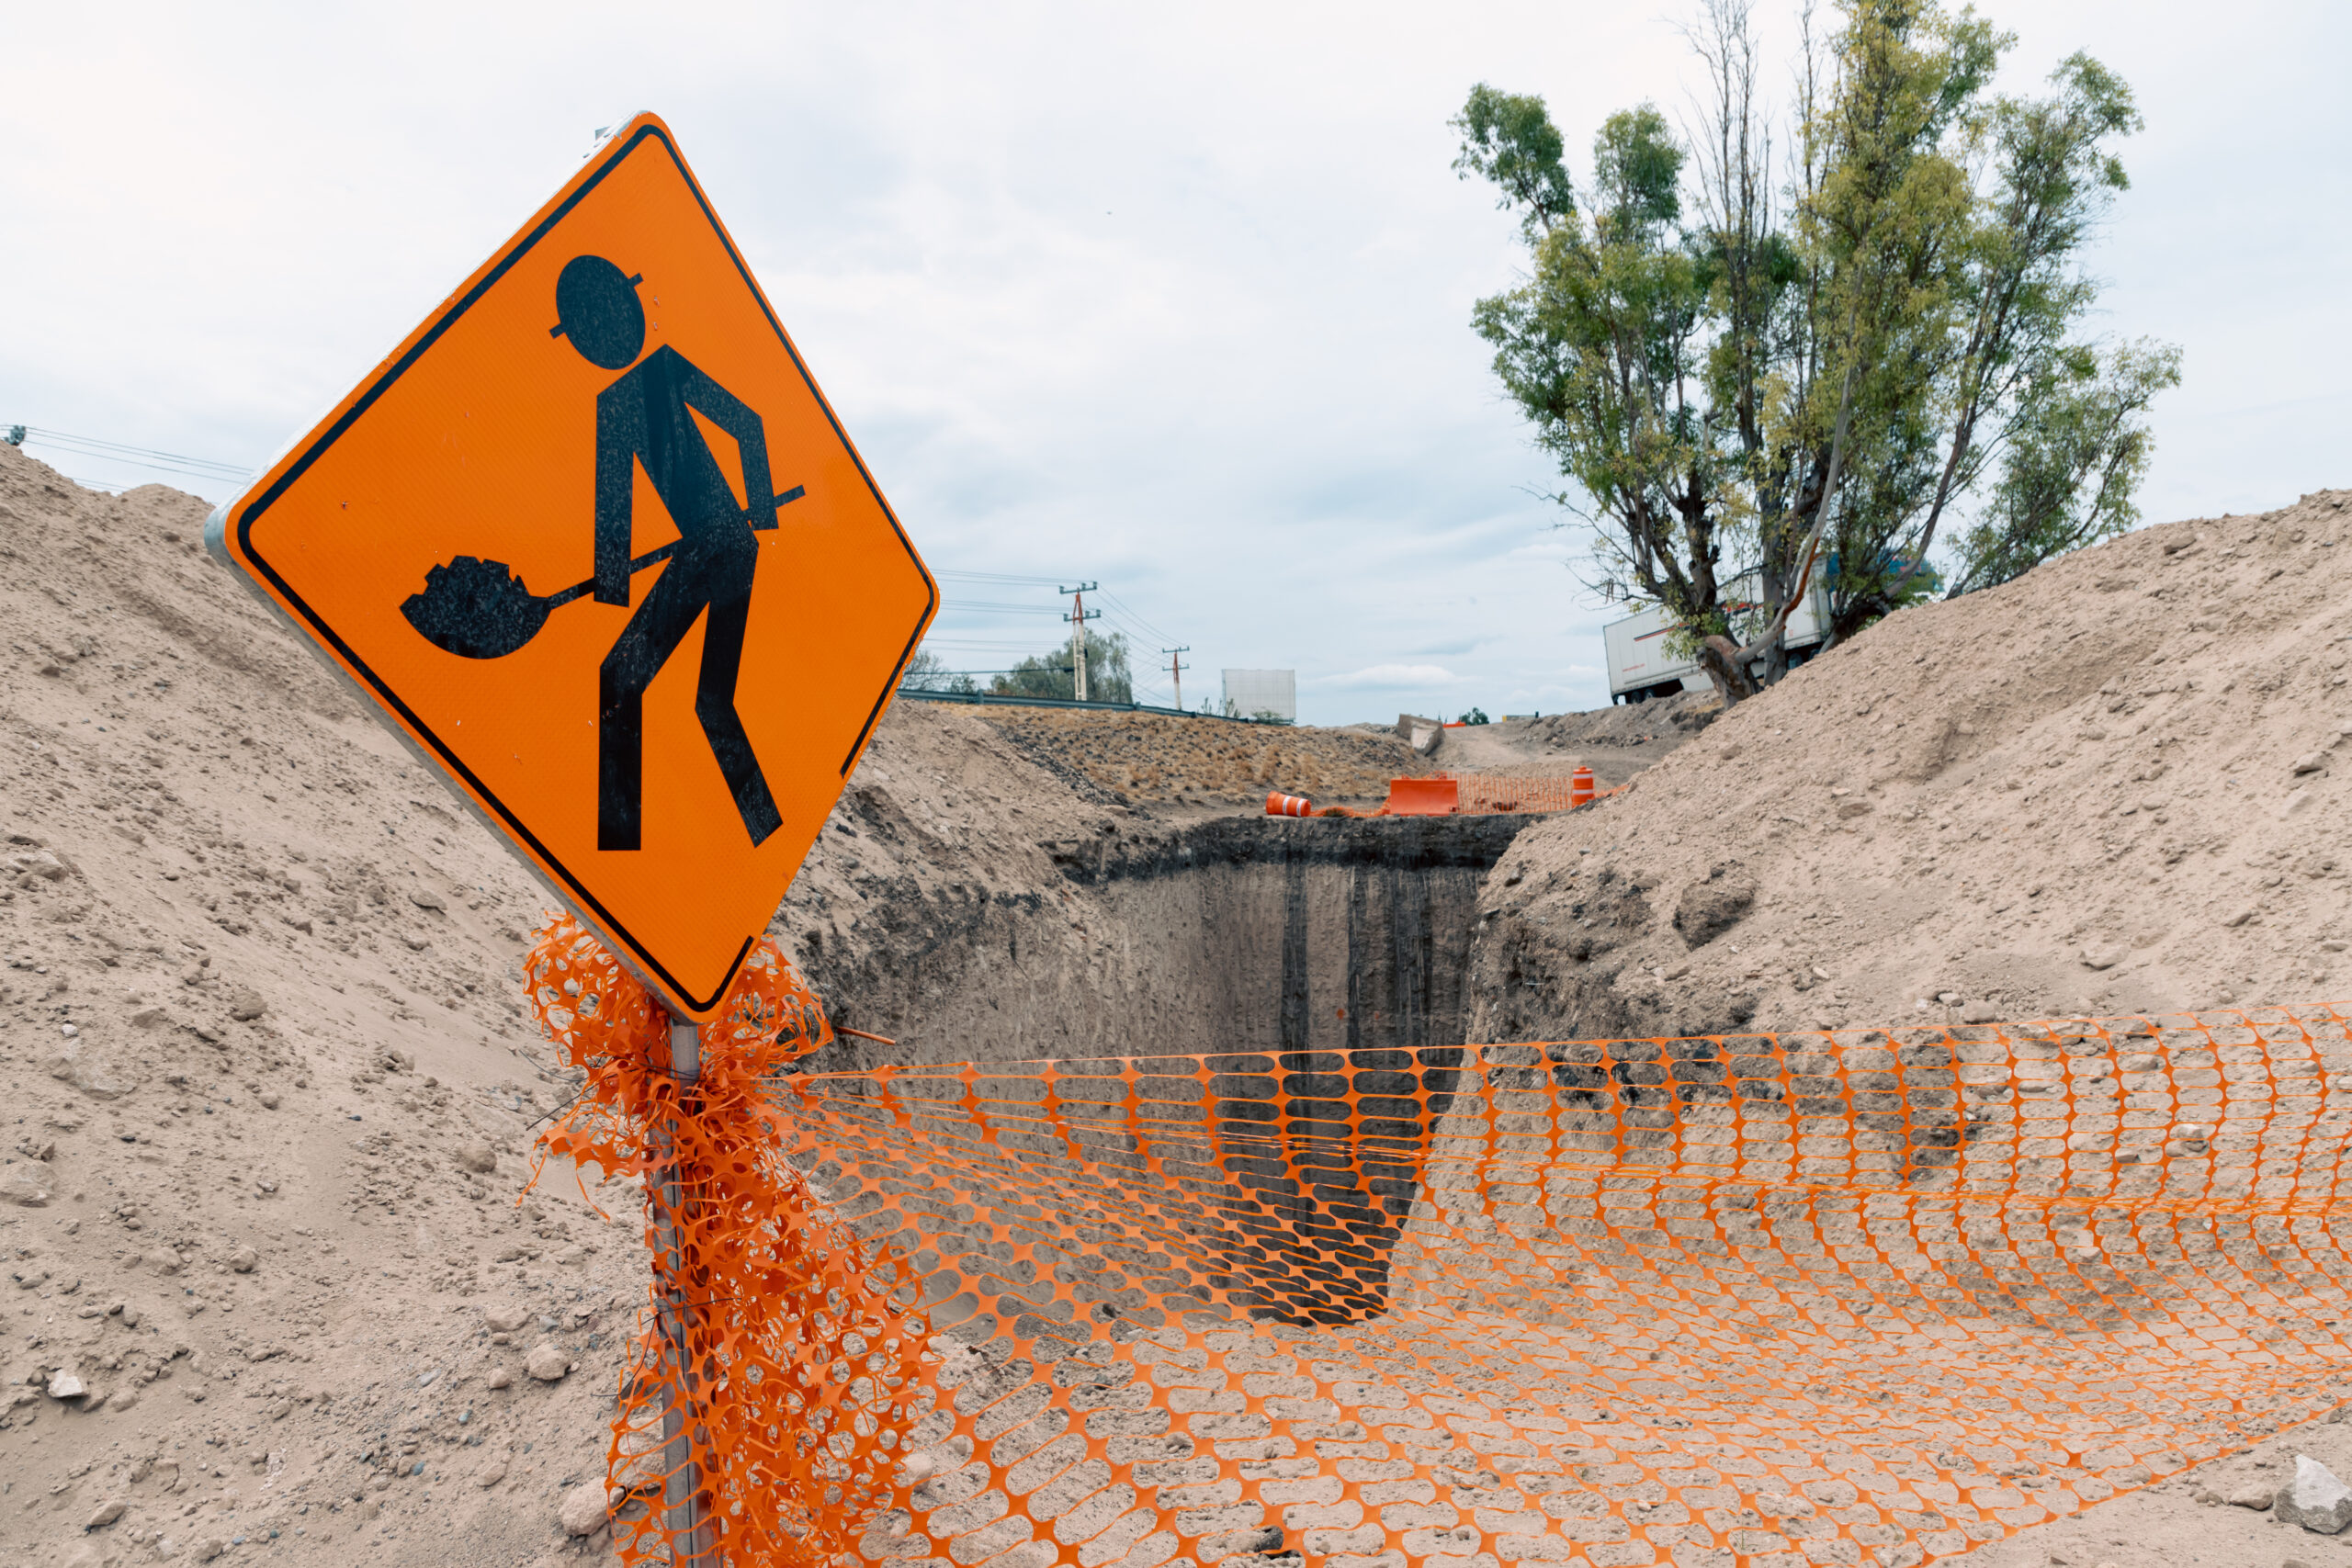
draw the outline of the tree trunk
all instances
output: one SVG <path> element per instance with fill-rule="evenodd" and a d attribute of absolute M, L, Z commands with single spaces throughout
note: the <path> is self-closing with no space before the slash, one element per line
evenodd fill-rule
<path fill-rule="evenodd" d="M 1761 688 L 1749 671 L 1740 648 L 1728 637 L 1718 635 L 1704 638 L 1697 650 L 1697 662 L 1714 686 L 1725 708 L 1759 692 Z"/>

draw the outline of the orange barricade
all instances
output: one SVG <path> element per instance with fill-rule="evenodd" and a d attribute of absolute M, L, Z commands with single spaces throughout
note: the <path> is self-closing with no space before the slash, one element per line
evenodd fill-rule
<path fill-rule="evenodd" d="M 1274 816 L 1306 817 L 1316 814 L 1311 802 L 1306 797 L 1276 792 L 1268 794 L 1266 804 L 1266 814 Z"/>
<path fill-rule="evenodd" d="M 1396 810 L 1396 792 L 1399 785 L 1412 785 L 1418 790 L 1450 786 L 1453 809 L 1466 814 L 1554 812 L 1590 804 L 1595 797 L 1589 769 L 1581 768 L 1571 777 L 1521 777 L 1496 775 L 1440 775 L 1430 780 L 1393 780 L 1389 815 L 1429 815 L 1422 810 Z"/>
<path fill-rule="evenodd" d="M 1392 780 L 1389 796 L 1380 814 L 1390 816 L 1427 816 L 1453 814 L 1459 807 L 1458 782 L 1442 775 L 1430 778 L 1397 778 Z"/>
<path fill-rule="evenodd" d="M 2345 1244 L 2352 1036 L 2335 1008 L 1801 1034 L 951 1065 L 793 1076 L 758 1042 L 755 1007 L 714 1044 L 767 1070 L 766 1143 L 709 1148 L 692 1283 L 729 1327 L 706 1341 L 716 1414 L 697 1453 L 732 1562 L 1199 1565 L 1241 1551 L 1338 1562 L 1905 1563 L 1949 1556 L 2133 1488 L 2333 1407 L 2352 1389 L 2352 1261 Z M 628 1560 L 648 1562 L 662 1535 L 649 1520 L 621 1532 Z M 598 972 L 599 1016 L 632 1017 L 630 997 Z M 543 998 L 559 975 L 544 946 L 534 961 Z M 593 1095 L 614 1057 L 586 1050 Z"/>

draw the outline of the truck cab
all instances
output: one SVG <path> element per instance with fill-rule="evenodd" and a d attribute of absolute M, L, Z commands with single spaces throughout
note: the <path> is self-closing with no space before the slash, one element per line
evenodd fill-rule
<path fill-rule="evenodd" d="M 1706 690 L 1711 683 L 1693 660 L 1676 658 L 1667 648 L 1674 623 L 1662 606 L 1652 604 L 1602 628 L 1611 704 L 1670 697 L 1687 690 Z M 1789 616 L 1783 639 L 1792 668 L 1813 656 L 1826 641 L 1829 616 L 1828 593 L 1817 572 L 1811 587 Z M 1754 602 L 1760 592 L 1760 575 L 1750 571 L 1728 585 L 1725 598 L 1736 629 L 1745 621 L 1760 622 L 1762 606 Z M 1760 660 L 1751 668 L 1759 677 L 1763 671 Z"/>

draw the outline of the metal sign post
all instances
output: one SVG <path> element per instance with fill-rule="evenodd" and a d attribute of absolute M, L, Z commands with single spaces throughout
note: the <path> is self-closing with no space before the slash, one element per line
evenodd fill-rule
<path fill-rule="evenodd" d="M 694 1462 L 690 1427 L 695 1375 L 688 1330 L 695 1305 L 689 1297 L 683 1220 L 688 1197 L 679 1146 L 677 1122 L 673 1119 L 660 1129 L 661 1156 L 656 1174 L 660 1246 L 667 1262 L 658 1272 L 668 1282 L 659 1319 L 668 1380 L 663 1406 L 664 1506 L 674 1568 L 708 1568 L 711 1543 L 704 1517 L 700 1468 Z M 679 1115 L 693 1115 L 700 1067 L 698 1032 L 694 1022 L 673 1019 L 670 1027 L 671 1076 L 679 1087 Z"/>

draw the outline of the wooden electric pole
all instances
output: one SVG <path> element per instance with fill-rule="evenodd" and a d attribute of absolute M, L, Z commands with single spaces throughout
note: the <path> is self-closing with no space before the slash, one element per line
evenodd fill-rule
<path fill-rule="evenodd" d="M 1099 582 L 1087 581 L 1075 588 L 1057 588 L 1057 592 L 1074 596 L 1074 607 L 1069 617 L 1073 626 L 1071 643 L 1073 661 L 1075 700 L 1081 702 L 1088 701 L 1088 677 L 1084 637 L 1084 624 L 1087 620 L 1100 618 L 1102 612 L 1086 613 L 1083 607 L 1083 592 L 1099 589 Z"/>

